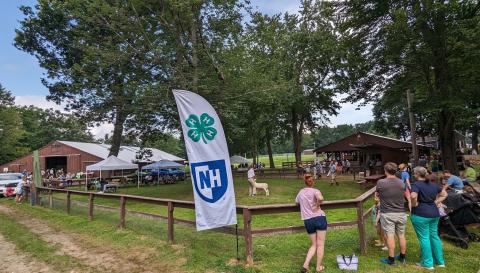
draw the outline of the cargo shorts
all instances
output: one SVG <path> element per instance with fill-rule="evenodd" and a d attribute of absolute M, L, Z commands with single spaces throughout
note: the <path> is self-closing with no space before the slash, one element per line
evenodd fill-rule
<path fill-rule="evenodd" d="M 386 235 L 404 235 L 405 233 L 407 218 L 406 213 L 402 212 L 398 213 L 381 213 L 380 216 L 380 223 L 383 230 Z"/>

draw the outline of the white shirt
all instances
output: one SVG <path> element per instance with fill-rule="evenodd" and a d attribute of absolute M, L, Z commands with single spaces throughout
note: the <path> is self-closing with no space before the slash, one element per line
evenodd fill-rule
<path fill-rule="evenodd" d="M 250 168 L 247 173 L 247 175 L 248 179 L 253 178 L 255 175 L 254 169 L 252 168 Z"/>

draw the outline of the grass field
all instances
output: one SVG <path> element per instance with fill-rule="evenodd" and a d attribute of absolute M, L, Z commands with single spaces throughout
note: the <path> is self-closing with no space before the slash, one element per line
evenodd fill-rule
<path fill-rule="evenodd" d="M 261 189 L 255 197 L 248 197 L 248 181 L 244 178 L 236 178 L 235 183 L 236 203 L 242 205 L 288 204 L 294 203 L 296 195 L 300 189 L 304 187 L 303 181 L 296 179 L 259 179 L 258 182 L 265 182 L 269 184 L 270 192 L 270 196 L 266 197 Z M 118 193 L 161 198 L 169 198 L 183 200 L 193 200 L 192 186 L 189 180 L 172 185 L 147 186 L 138 188 L 134 187 L 120 188 Z M 321 190 L 326 200 L 337 200 L 354 198 L 362 194 L 365 190 L 353 181 L 353 176 L 340 176 L 338 180 L 340 181 L 340 186 L 329 186 L 329 180 L 324 178 L 316 182 L 316 187 Z M 302 225 L 298 213 L 284 213 L 286 214 L 266 215 L 255 216 L 252 222 L 252 228 L 282 227 Z M 157 214 L 162 215 L 166 215 L 166 208 L 162 206 L 156 206 L 132 201 L 127 203 L 127 209 L 132 210 Z M 356 209 L 336 209 L 330 216 L 331 221 L 340 221 L 355 220 Z M 189 209 L 176 208 L 174 213 L 176 218 L 191 220 L 195 220 L 194 211 Z M 119 203 L 117 200 L 96 198 L 94 203 L 109 206 L 118 207 Z M 87 202 L 87 196 L 78 196 L 72 195 L 72 200 Z M 242 224 L 243 219 L 240 214 L 237 221 Z M 57 198 L 64 198 L 63 194 L 57 194 Z M 372 205 L 370 201 L 367 205 Z"/>
<path fill-rule="evenodd" d="M 298 272 L 309 244 L 306 234 L 301 233 L 297 234 L 253 237 L 255 266 L 249 267 L 235 263 L 236 251 L 236 243 L 235 236 L 217 233 L 212 231 L 195 232 L 194 228 L 175 225 L 175 245 L 166 245 L 166 223 L 157 220 L 153 220 L 127 215 L 126 229 L 118 230 L 119 214 L 95 210 L 94 221 L 87 221 L 87 207 L 72 206 L 72 215 L 64 214 L 64 203 L 60 200 L 55 203 L 54 209 L 24 205 L 17 206 L 9 199 L 0 199 L 0 205 L 5 205 L 29 217 L 42 219 L 57 229 L 72 234 L 88 247 L 93 244 L 105 246 L 126 256 L 130 255 L 133 247 L 137 253 L 143 249 L 155 249 L 154 254 L 148 260 L 172 263 L 182 259 L 181 269 L 186 272 L 277 273 Z M 388 267 L 377 262 L 386 253 L 373 246 L 374 233 L 372 222 L 367 221 L 368 241 L 367 255 L 360 256 L 359 272 L 423 272 L 413 267 L 419 256 L 419 246 L 411 224 L 407 226 L 408 249 L 408 264 L 404 266 Z M 248 197 L 248 185 L 246 179 L 236 178 L 235 185 L 237 204 L 251 204 L 292 203 L 299 189 L 303 187 L 302 181 L 295 179 L 267 179 L 260 181 L 269 183 L 271 190 L 271 196 L 267 198 L 260 193 L 256 198 Z M 359 253 L 358 230 L 354 228 L 342 230 L 330 230 L 327 234 L 325 264 L 328 272 L 338 272 L 334 257 L 339 254 L 349 255 L 353 253 Z M 479 243 L 474 243 L 466 250 L 458 248 L 448 241 L 444 245 L 447 268 L 435 271 L 452 273 L 477 272 L 480 268 L 478 256 L 480 249 Z M 192 187 L 189 180 L 178 184 L 135 188 L 121 188 L 120 193 L 187 200 L 193 200 Z M 351 176 L 341 176 L 341 186 L 330 186 L 325 178 L 315 184 L 323 193 L 327 200 L 354 198 L 365 191 L 354 182 Z M 252 223 L 253 228 L 297 226 L 302 224 L 297 213 L 254 216 Z M 0 213 L 0 232 L 6 237 L 28 253 L 33 252 L 26 247 L 24 237 L 33 236 L 13 221 Z M 36 239 L 35 255 L 46 257 L 53 257 L 53 261 L 60 269 L 64 268 L 66 260 L 54 256 L 55 250 L 46 243 Z M 127 202 L 127 209 L 166 215 L 165 207 L 132 202 Z M 347 209 L 327 210 L 328 221 L 353 220 L 356 216 L 355 211 Z M 194 214 L 192 210 L 175 208 L 175 217 L 194 220 Z M 118 201 L 107 199 L 95 199 L 95 203 L 118 207 Z M 245 249 L 243 237 L 240 237 L 240 258 L 243 262 L 245 258 Z M 87 201 L 82 197 L 72 196 L 72 200 Z M 23 235 L 17 240 L 16 229 Z M 242 226 L 241 215 L 238 220 Z M 71 261 L 73 265 L 79 262 Z"/>
<path fill-rule="evenodd" d="M 282 162 L 295 162 L 295 156 L 292 152 L 288 154 L 277 154 L 273 155 L 275 167 L 277 168 L 281 168 L 282 166 Z M 269 159 L 268 155 L 260 155 L 258 158 L 260 162 L 264 164 L 268 169 L 269 167 Z M 315 157 L 314 155 L 302 155 L 302 160 L 305 161 L 313 161 Z M 252 159 L 248 159 L 251 161 L 252 163 Z"/>
<path fill-rule="evenodd" d="M 162 222 L 129 216 L 127 228 L 123 230 L 118 230 L 118 215 L 99 211 L 95 213 L 95 221 L 86 220 L 86 208 L 74 207 L 72 215 L 66 215 L 63 211 L 25 205 L 17 206 L 12 201 L 1 199 L 0 203 L 6 205 L 33 218 L 37 217 L 47 221 L 57 229 L 70 232 L 79 238 L 88 238 L 98 244 L 107 245 L 112 249 L 128 253 L 134 245 L 137 249 L 148 248 L 154 248 L 158 255 L 163 256 L 167 259 L 172 259 L 172 253 L 177 253 L 177 259 L 187 259 L 183 267 L 186 272 L 229 272 L 268 273 L 277 272 L 282 273 L 297 272 L 302 263 L 305 252 L 308 247 L 308 240 L 305 234 L 279 235 L 254 238 L 254 252 L 255 266 L 247 267 L 230 262 L 236 257 L 234 236 L 221 234 L 209 231 L 197 232 L 191 228 L 180 226 L 175 226 L 175 235 L 176 245 L 170 246 L 165 244 L 166 236 L 166 224 Z M 368 254 L 360 256 L 360 263 L 359 272 L 423 272 L 414 268 L 414 262 L 418 261 L 419 253 L 419 246 L 410 223 L 407 229 L 409 263 L 405 266 L 388 267 L 377 262 L 386 253 L 373 246 L 372 231 L 369 227 L 369 237 Z M 328 272 L 343 272 L 337 269 L 335 262 L 335 255 L 341 254 L 348 255 L 352 253 L 359 253 L 358 244 L 358 233 L 356 229 L 329 231 L 327 236 L 325 262 Z M 444 245 L 447 268 L 435 272 L 470 272 L 475 273 L 480 267 L 478 256 L 480 248 L 478 244 L 472 244 L 468 250 L 458 248 L 446 241 Z M 240 259 L 244 259 L 244 242 L 240 236 Z M 43 255 L 44 250 L 40 249 L 39 255 Z M 6 230 L 0 229 L 2 233 Z M 45 250 L 47 254 L 51 251 Z M 16 238 L 12 239 L 17 243 Z"/>

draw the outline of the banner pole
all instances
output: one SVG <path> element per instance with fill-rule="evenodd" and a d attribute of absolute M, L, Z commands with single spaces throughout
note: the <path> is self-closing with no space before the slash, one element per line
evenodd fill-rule
<path fill-rule="evenodd" d="M 237 261 L 240 261 L 239 256 L 239 243 L 238 228 L 238 224 L 235 225 L 236 235 L 236 257 Z"/>

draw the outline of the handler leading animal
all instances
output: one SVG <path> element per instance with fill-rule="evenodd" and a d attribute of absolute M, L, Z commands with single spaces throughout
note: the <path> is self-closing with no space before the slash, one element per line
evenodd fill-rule
<path fill-rule="evenodd" d="M 257 189 L 263 189 L 265 192 L 266 196 L 269 196 L 269 192 L 268 185 L 267 183 L 257 183 L 256 181 L 256 177 L 253 164 L 252 164 L 249 169 L 247 173 L 248 180 L 249 184 L 249 196 L 256 196 L 256 193 Z"/>

